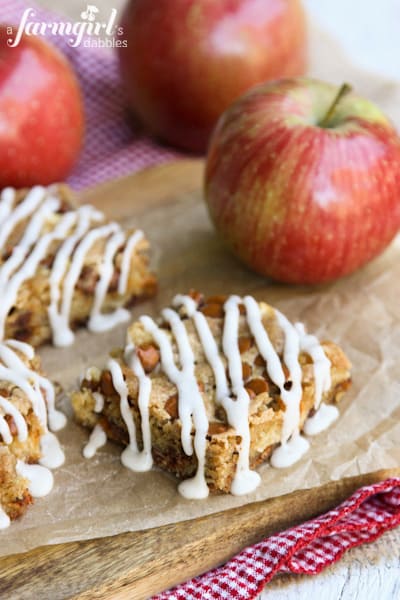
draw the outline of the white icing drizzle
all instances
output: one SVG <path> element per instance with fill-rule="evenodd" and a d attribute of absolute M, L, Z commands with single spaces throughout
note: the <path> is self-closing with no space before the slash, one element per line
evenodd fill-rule
<path fill-rule="evenodd" d="M 0 397 L 0 406 L 6 415 L 10 415 L 13 419 L 17 430 L 17 437 L 20 442 L 25 442 L 28 436 L 28 431 L 26 422 L 23 416 L 17 408 L 7 399 L 1 396 Z M 12 443 L 12 435 L 8 424 L 4 417 L 2 417 L 2 433 L 3 441 L 7 444 Z M 0 365 L 0 379 L 7 377 L 8 371 L 3 365 Z M 8 378 L 8 381 L 14 383 L 16 382 Z"/>
<path fill-rule="evenodd" d="M 239 320 L 240 316 L 239 307 L 241 300 L 238 296 L 232 296 L 224 303 L 225 317 L 222 341 L 223 351 L 228 361 L 228 369 L 232 387 L 232 391 L 236 398 L 226 396 L 221 402 L 228 415 L 228 420 L 234 427 L 241 438 L 241 444 L 236 471 L 231 490 L 234 495 L 242 495 L 253 491 L 260 483 L 260 475 L 249 468 L 250 433 L 249 426 L 249 396 L 244 387 L 241 357 L 238 344 Z"/>
<path fill-rule="evenodd" d="M 92 394 L 95 400 L 95 404 L 94 411 L 95 413 L 99 413 L 103 410 L 104 404 L 104 396 L 99 392 L 93 392 L 93 394 Z"/>
<path fill-rule="evenodd" d="M 287 442 L 281 444 L 273 453 L 270 460 L 272 466 L 276 468 L 286 468 L 296 463 L 309 449 L 309 442 L 302 436 L 295 432 Z"/>
<path fill-rule="evenodd" d="M 52 432 L 46 431 L 44 435 L 42 435 L 40 444 L 41 448 L 41 453 L 42 455 L 39 461 L 39 463 L 45 467 L 52 469 L 57 468 L 63 464 L 65 460 L 65 456 L 60 446 L 59 442 L 57 438 Z"/>
<path fill-rule="evenodd" d="M 120 275 L 118 285 L 118 293 L 122 295 L 126 293 L 128 281 L 129 270 L 132 253 L 137 244 L 142 240 L 144 236 L 143 231 L 137 229 L 129 238 L 122 256 L 121 267 Z"/>
<path fill-rule="evenodd" d="M 246 311 L 247 321 L 250 331 L 254 338 L 259 351 L 265 361 L 268 374 L 272 381 L 279 387 L 281 391 L 284 390 L 285 377 L 279 356 L 274 348 L 262 322 L 261 314 L 259 306 L 255 299 L 247 295 L 243 301 Z"/>
<path fill-rule="evenodd" d="M 17 408 L 7 399 L 0 396 L 0 408 L 2 408 L 5 414 L 13 417 L 18 433 L 18 439 L 20 442 L 24 442 L 28 436 L 28 429 L 26 425 L 25 420 Z M 2 437 L 5 444 L 11 444 L 13 438 L 11 434 L 10 428 L 5 418 L 2 415 L 0 418 L 0 432 Z"/>
<path fill-rule="evenodd" d="M 53 476 L 50 470 L 44 466 L 24 463 L 23 461 L 17 460 L 17 464 L 16 469 L 18 474 L 28 480 L 28 487 L 30 494 L 34 497 L 43 497 L 50 493 L 53 487 L 54 481 Z"/>
<path fill-rule="evenodd" d="M 19 205 L 15 209 L 11 214 L 8 206 L 10 205 L 9 192 L 4 197 L 3 193 L 0 199 L 0 209 L 4 215 L 1 225 L 2 225 L 0 232 L 0 248 L 3 248 L 10 234 L 18 223 L 33 214 L 39 205 L 43 200 L 45 196 L 45 188 L 38 186 L 34 186 Z M 15 198 L 15 190 L 13 190 L 13 202 Z M 7 204 L 5 208 L 3 207 L 4 203 Z"/>
<path fill-rule="evenodd" d="M 141 429 L 143 445 L 143 449 L 140 453 L 136 447 L 135 459 L 136 470 L 145 471 L 151 469 L 153 462 L 151 450 L 151 434 L 149 418 L 149 403 L 152 385 L 151 380 L 145 373 L 140 360 L 136 353 L 133 345 L 128 345 L 125 350 L 125 358 L 133 372 L 138 379 L 139 386 L 138 401 L 138 406 L 141 418 Z"/>
<path fill-rule="evenodd" d="M 135 425 L 128 400 L 128 389 L 123 376 L 122 370 L 118 362 L 111 358 L 108 363 L 108 369 L 110 370 L 114 387 L 120 396 L 120 411 L 127 428 L 129 437 L 129 444 L 121 454 L 121 461 L 123 465 L 135 471 L 146 471 L 150 469 L 152 465 L 151 458 L 151 450 L 148 454 L 148 448 L 144 451 L 140 452 L 138 448 Z"/>
<path fill-rule="evenodd" d="M 26 367 L 19 369 L 18 358 L 16 355 L 16 360 L 8 363 L 9 366 L 4 366 L 4 364 L 0 364 L 0 380 L 6 381 L 20 388 L 26 395 L 30 401 L 34 412 L 38 418 L 42 426 L 46 426 L 46 410 L 45 401 L 36 383 L 32 384 L 25 376 L 25 373 L 29 371 Z M 18 432 L 18 439 L 23 442 L 27 439 L 27 432 L 25 420 L 21 413 L 18 412 L 18 416 L 11 413 L 11 406 L 9 414 L 13 415 Z M 2 344 L 0 347 L 1 356 L 4 362 L 4 347 Z M 4 401 L 9 402 L 6 398 Z"/>
<path fill-rule="evenodd" d="M 2 344 L 0 344 L 0 358 L 8 369 L 6 376 L 11 377 L 13 382 L 24 390 L 37 413 L 43 427 L 46 427 L 48 417 L 50 429 L 54 431 L 58 431 L 64 427 L 66 423 L 66 418 L 63 413 L 55 409 L 55 394 L 54 387 L 50 381 L 45 377 L 30 369 L 13 350 L 13 348 L 22 352 L 31 360 L 34 354 L 33 348 L 26 344 L 13 340 L 7 340 Z M 46 400 L 44 398 L 41 390 L 45 390 Z M 33 386 L 29 383 L 33 381 Z"/>
<path fill-rule="evenodd" d="M 170 340 L 164 331 L 160 329 L 150 317 L 145 316 L 140 319 L 146 331 L 148 331 L 159 346 L 162 368 L 169 378 L 176 386 L 178 390 L 178 410 L 181 423 L 181 440 L 184 451 L 188 456 L 192 456 L 194 447 L 198 463 L 198 467 L 195 476 L 180 483 L 178 490 L 186 498 L 198 499 L 207 497 L 209 492 L 204 473 L 206 442 L 206 437 L 208 430 L 208 421 L 202 397 L 196 381 L 194 356 L 189 341 L 186 329 L 178 314 L 171 309 L 165 309 L 161 312 L 163 317 L 169 324 L 177 344 L 181 369 L 175 365 L 172 348 Z M 194 430 L 194 440 L 192 440 L 192 426 Z"/>
<path fill-rule="evenodd" d="M 326 429 L 339 417 L 339 410 L 334 406 L 321 403 L 323 393 L 329 390 L 331 386 L 331 363 L 318 340 L 315 336 L 306 333 L 303 323 L 296 323 L 295 326 L 299 334 L 301 350 L 309 355 L 313 361 L 313 367 L 315 390 L 314 406 L 316 413 L 307 419 L 304 425 L 304 433 L 311 436 L 319 433 Z"/>
<path fill-rule="evenodd" d="M 116 309 L 113 313 L 107 314 L 101 314 L 101 310 L 114 270 L 113 258 L 119 247 L 125 242 L 125 234 L 121 231 L 117 231 L 107 242 L 103 256 L 103 261 L 100 267 L 100 278 L 95 289 L 94 300 L 92 309 L 88 324 L 89 331 L 98 332 L 106 331 L 120 323 L 127 321 L 130 317 L 129 311 L 123 308 Z"/>
<path fill-rule="evenodd" d="M 6 247 L 7 241 L 14 230 L 22 221 L 27 220 L 26 226 L 18 243 L 13 247 L 10 255 L 0 267 L 0 340 L 4 337 L 5 325 L 8 314 L 16 300 L 21 284 L 35 275 L 41 261 L 46 257 L 50 247 L 54 242 L 58 242 L 50 275 L 50 301 L 48 312 L 54 344 L 60 346 L 70 345 L 74 340 L 74 335 L 69 325 L 71 306 L 75 287 L 82 271 L 86 257 L 93 245 L 99 240 L 109 238 L 105 243 L 100 268 L 100 278 L 96 285 L 93 304 L 88 327 L 93 331 L 104 331 L 129 318 L 129 312 L 119 307 L 109 314 L 102 314 L 101 310 L 104 303 L 110 281 L 114 271 L 114 255 L 124 246 L 121 261 L 121 271 L 118 283 L 118 293 L 122 295 L 126 294 L 132 255 L 137 244 L 143 237 L 143 232 L 138 230 L 128 237 L 117 223 L 109 223 L 93 229 L 94 224 L 104 221 L 104 214 L 87 205 L 63 214 L 54 215 L 60 207 L 60 200 L 54 196 L 57 189 L 35 186 L 14 209 L 16 193 L 12 188 L 7 188 L 0 194 L 0 254 Z M 50 419 L 57 419 L 53 414 Z"/>
<path fill-rule="evenodd" d="M 321 403 L 319 408 L 315 414 L 307 419 L 304 425 L 304 430 L 305 434 L 311 436 L 316 435 L 328 428 L 339 416 L 339 412 L 336 406 L 330 405 L 326 405 L 325 403 Z"/>
<path fill-rule="evenodd" d="M 30 345 L 24 342 L 12 339 L 7 339 L 4 343 L 11 348 L 12 348 L 18 351 L 24 355 L 29 359 L 27 360 L 32 360 L 34 357 L 34 348 Z"/>
<path fill-rule="evenodd" d="M 34 356 L 34 351 L 32 347 L 25 343 L 13 340 L 7 340 L 0 344 L 0 380 L 13 384 L 24 392 L 41 424 L 43 431 L 40 441 L 41 457 L 38 465 L 27 465 L 19 460 L 17 464 L 17 472 L 30 481 L 29 490 L 33 496 L 42 496 L 49 492 L 53 484 L 53 478 L 48 469 L 60 466 L 65 460 L 64 454 L 55 435 L 48 430 L 48 420 L 51 427 L 59 428 L 65 424 L 66 420 L 65 416 L 54 408 L 55 395 L 53 386 L 49 380 L 30 368 L 22 359 L 18 352 L 31 361 Z M 12 416 L 17 432 L 17 439 L 22 442 L 26 441 L 28 436 L 28 428 L 25 418 L 18 408 L 7 398 L 0 396 L 0 408 L 4 414 Z M 12 443 L 13 439 L 10 428 L 4 416 L 0 416 L 0 432 L 3 442 L 8 445 Z"/>
<path fill-rule="evenodd" d="M 39 378 L 40 383 L 46 391 L 47 409 L 47 413 L 49 428 L 54 432 L 58 431 L 64 428 L 67 422 L 66 416 L 60 411 L 55 408 L 55 395 L 54 388 L 50 381 L 45 378 Z"/>
<path fill-rule="evenodd" d="M 48 313 L 53 333 L 53 343 L 58 346 L 66 346 L 73 342 L 74 337 L 68 326 L 69 313 L 60 315 L 58 306 L 61 296 L 61 285 L 67 271 L 68 266 L 71 262 L 71 257 L 77 244 L 88 231 L 92 222 L 100 222 L 103 218 L 102 213 L 85 204 L 76 211 L 76 224 L 74 232 L 70 234 L 60 247 L 55 257 L 50 276 L 50 304 L 48 309 Z"/>
<path fill-rule="evenodd" d="M 66 422 L 65 416 L 54 408 L 54 397 L 55 395 L 53 386 L 49 380 L 27 366 L 18 355 L 15 350 L 19 350 L 23 347 L 27 355 L 32 356 L 33 352 L 28 351 L 29 346 L 25 343 L 22 347 L 19 342 L 8 340 L 0 344 L 0 379 L 12 383 L 23 391 L 32 405 L 32 408 L 39 420 L 45 433 L 47 432 L 47 413 L 52 412 L 57 416 L 55 420 Z M 17 429 L 19 441 L 25 441 L 27 438 L 27 426 L 24 418 L 15 406 L 6 398 L 0 397 L 0 404 L 5 412 L 9 414 L 13 417 Z M 42 389 L 46 394 L 46 398 L 43 394 Z"/>
<path fill-rule="evenodd" d="M 252 297 L 246 296 L 244 300 L 249 328 L 254 337 L 259 350 L 265 361 L 268 374 L 272 381 L 279 387 L 281 396 L 286 408 L 285 410 L 281 438 L 281 444 L 273 453 L 271 457 L 271 465 L 277 468 L 291 464 L 299 460 L 309 447 L 308 442 L 299 436 L 300 403 L 302 395 L 302 372 L 298 357 L 300 350 L 300 342 L 298 332 L 282 313 L 275 309 L 276 318 L 285 336 L 283 356 L 284 361 L 289 371 L 289 376 L 291 384 L 290 389 L 285 389 L 286 380 L 280 359 L 269 338 L 268 334 L 263 325 L 259 305 Z M 292 443 L 289 447 L 288 442 L 293 437 Z"/>
<path fill-rule="evenodd" d="M 54 387 L 50 380 L 43 376 L 35 372 L 33 376 L 40 388 L 44 390 L 46 394 L 46 399 L 47 415 L 49 426 L 52 431 L 58 431 L 66 425 L 67 420 L 64 414 L 55 408 L 55 392 Z M 15 349 L 22 353 L 30 360 L 32 360 L 34 356 L 34 351 L 33 347 L 26 343 L 15 340 L 5 340 L 5 344 L 11 348 Z M 20 368 L 26 368 L 23 362 L 19 360 Z"/>
<path fill-rule="evenodd" d="M 229 396 L 229 389 L 224 364 L 220 356 L 217 344 L 210 329 L 206 318 L 203 313 L 197 310 L 197 304 L 190 296 L 178 295 L 173 299 L 172 305 L 177 306 L 184 305 L 187 315 L 193 320 L 208 362 L 213 370 L 216 384 L 216 397 L 218 402 L 221 402 L 224 398 Z"/>
<path fill-rule="evenodd" d="M 299 337 L 296 331 L 289 321 L 279 311 L 275 310 L 276 318 L 284 333 L 285 338 L 284 347 L 284 361 L 289 371 L 291 386 L 289 390 L 285 389 L 286 380 L 280 359 L 270 340 L 262 322 L 262 317 L 258 303 L 251 296 L 246 296 L 244 300 L 249 328 L 254 337 L 259 350 L 265 361 L 268 374 L 272 381 L 279 387 L 282 399 L 286 406 L 282 434 L 282 443 L 286 443 L 292 434 L 298 431 L 300 401 L 302 393 L 301 382 L 302 375 L 300 365 L 298 361 L 299 347 Z"/>
<path fill-rule="evenodd" d="M 107 437 L 101 425 L 97 424 L 96 425 L 91 433 L 88 443 L 84 447 L 83 452 L 83 456 L 88 459 L 93 457 L 96 453 L 99 448 L 105 445 L 107 441 Z"/>
<path fill-rule="evenodd" d="M 0 285 L 4 288 L 16 268 L 20 267 L 25 260 L 28 254 L 37 240 L 45 222 L 54 211 L 58 208 L 59 204 L 57 200 L 53 198 L 49 198 L 37 211 L 29 222 L 19 243 L 13 247 L 11 255 L 2 267 L 0 273 Z"/>
<path fill-rule="evenodd" d="M 315 396 L 314 407 L 317 411 L 320 405 L 323 393 L 329 390 L 331 386 L 331 363 L 318 340 L 315 336 L 306 333 L 304 325 L 301 323 L 296 323 L 295 327 L 299 334 L 300 342 L 300 349 L 311 357 L 313 361 L 313 366 L 315 385 Z"/>
<path fill-rule="evenodd" d="M 12 443 L 12 437 L 9 426 L 6 420 L 3 416 L 0 416 L 0 434 L 3 440 L 7 445 Z M 5 403 L 1 397 L 0 399 L 0 406 L 6 414 L 12 414 L 10 410 L 10 406 L 12 406 L 11 410 L 15 407 L 8 402 Z M 19 434 L 18 438 L 21 439 L 21 434 Z M 25 438 L 26 440 L 26 434 L 24 434 Z M 15 412 L 19 415 L 18 411 Z"/>
<path fill-rule="evenodd" d="M 284 335 L 283 361 L 289 372 L 287 381 L 280 357 L 274 347 L 263 324 L 260 306 L 252 297 L 231 296 L 224 304 L 225 317 L 222 334 L 222 352 L 226 359 L 229 376 L 228 380 L 222 356 L 207 319 L 190 296 L 178 295 L 173 300 L 173 307 L 184 307 L 186 314 L 193 322 L 206 359 L 214 374 L 216 390 L 216 400 L 225 410 L 228 422 L 235 430 L 241 441 L 235 476 L 232 484 L 231 493 L 239 495 L 253 491 L 261 481 L 259 475 L 250 469 L 250 445 L 249 412 L 250 399 L 243 380 L 241 356 L 239 346 L 240 304 L 244 304 L 246 311 L 245 318 L 258 350 L 265 360 L 269 377 L 279 388 L 281 397 L 285 405 L 280 446 L 275 450 L 271 458 L 271 465 L 280 468 L 287 467 L 295 463 L 309 449 L 309 443 L 299 432 L 302 391 L 302 371 L 299 359 L 300 352 L 308 352 L 314 363 L 315 391 L 315 406 L 320 408 L 316 415 L 307 421 L 306 430 L 312 433 L 333 420 L 336 408 L 320 406 L 322 394 L 331 386 L 330 363 L 317 339 L 307 334 L 301 324 L 292 325 L 283 314 L 275 309 L 275 317 Z M 190 457 L 195 451 L 198 467 L 194 477 L 179 483 L 179 492 L 187 498 L 199 499 L 209 495 L 204 473 L 208 426 L 208 421 L 202 396 L 195 376 L 195 359 L 186 327 L 178 312 L 169 308 L 162 311 L 162 318 L 170 325 L 171 335 L 158 326 L 152 318 L 144 316 L 139 320 L 159 348 L 162 371 L 178 389 L 178 412 L 181 423 L 181 441 L 184 452 Z M 120 394 L 121 412 L 129 433 L 129 444 L 122 454 L 122 463 L 134 470 L 146 470 L 151 467 L 151 438 L 149 418 L 149 405 L 151 394 L 151 378 L 146 375 L 134 346 L 130 342 L 125 349 L 125 360 L 137 378 L 139 391 L 138 398 L 144 447 L 143 452 L 139 453 L 136 440 L 135 426 L 128 400 L 128 391 L 119 362 L 112 359 L 108 364 L 116 391 Z M 175 362 L 172 337 L 176 340 L 179 368 Z M 137 460 L 142 453 L 143 462 Z M 150 459 L 146 464 L 145 456 Z"/>
<path fill-rule="evenodd" d="M 284 315 L 277 310 L 274 311 L 278 322 L 284 333 L 285 339 L 283 353 L 283 360 L 289 370 L 289 380 L 291 384 L 290 390 L 286 390 L 285 385 L 281 391 L 281 395 L 286 407 L 282 435 L 282 443 L 285 443 L 294 434 L 299 433 L 300 403 L 302 395 L 302 373 L 301 366 L 299 362 L 300 344 L 299 336 L 295 328 Z"/>
<path fill-rule="evenodd" d="M 35 274 L 39 264 L 46 254 L 48 248 L 53 241 L 67 233 L 69 223 L 64 219 L 58 223 L 54 231 L 46 233 L 37 240 L 39 234 L 49 216 L 58 208 L 58 202 L 51 197 L 41 206 L 28 225 L 20 242 L 14 247 L 10 257 L 0 268 L 0 291 L 2 298 L 0 310 L 0 339 L 4 338 L 5 321 L 10 309 L 15 302 L 20 286 Z M 17 209 L 1 227 L 5 229 L 8 223 L 13 220 Z"/>
<path fill-rule="evenodd" d="M 111 223 L 91 230 L 85 235 L 77 247 L 71 260 L 69 270 L 64 280 L 63 287 L 63 294 L 61 302 L 61 309 L 57 319 L 57 326 L 58 328 L 57 337 L 54 341 L 55 345 L 62 346 L 66 346 L 71 344 L 75 337 L 69 325 L 69 318 L 74 290 L 83 267 L 86 255 L 96 241 L 107 237 L 116 231 L 118 228 L 117 224 Z"/>

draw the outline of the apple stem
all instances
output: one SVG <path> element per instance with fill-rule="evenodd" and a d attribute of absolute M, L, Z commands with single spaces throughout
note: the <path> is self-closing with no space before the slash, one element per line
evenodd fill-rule
<path fill-rule="evenodd" d="M 320 121 L 319 126 L 323 128 L 327 128 L 328 127 L 332 117 L 334 114 L 338 105 L 342 98 L 350 92 L 352 88 L 349 84 L 343 83 L 339 89 L 331 104 L 322 120 Z"/>

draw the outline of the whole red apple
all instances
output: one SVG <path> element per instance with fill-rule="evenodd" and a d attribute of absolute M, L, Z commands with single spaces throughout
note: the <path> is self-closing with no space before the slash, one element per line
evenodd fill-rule
<path fill-rule="evenodd" d="M 129 0 L 121 21 L 127 46 L 118 48 L 122 76 L 127 87 L 131 107 L 153 134 L 178 147 L 196 151 L 204 151 L 213 127 L 221 114 L 233 101 L 255 84 L 285 76 L 289 77 L 304 74 L 306 67 L 306 35 L 304 15 L 299 0 Z"/>
<path fill-rule="evenodd" d="M 8 26 L 0 24 L 0 188 L 10 185 L 16 187 L 31 186 L 35 184 L 48 184 L 65 178 L 76 160 L 81 146 L 84 126 L 83 105 L 77 81 L 67 60 L 54 48 L 37 37 L 24 34 L 18 46 L 10 47 L 6 42 L 10 38 Z"/>
<path fill-rule="evenodd" d="M 280 81 L 255 88 L 232 105 L 220 119 L 210 144 L 205 177 L 205 198 L 217 229 L 236 255 L 253 270 L 281 281 L 293 283 L 314 283 L 332 280 L 350 273 L 382 252 L 400 228 L 400 139 L 390 122 L 374 104 L 342 87 L 339 94 L 335 86 L 319 81 L 301 78 Z"/>

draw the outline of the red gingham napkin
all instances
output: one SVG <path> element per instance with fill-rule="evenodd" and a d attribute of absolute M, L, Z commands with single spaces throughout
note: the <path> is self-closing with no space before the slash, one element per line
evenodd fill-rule
<path fill-rule="evenodd" d="M 124 89 L 120 80 L 115 52 L 104 49 L 80 46 L 74 48 L 69 45 L 66 38 L 58 36 L 48 36 L 48 41 L 58 47 L 67 57 L 72 65 L 79 80 L 84 97 L 86 124 L 85 144 L 78 163 L 67 181 L 76 190 L 114 178 L 130 174 L 146 167 L 177 158 L 182 155 L 172 149 L 159 145 L 141 132 L 139 126 L 129 123 Z M 31 20 L 50 22 L 54 20 L 66 20 L 55 14 L 37 7 L 33 1 L 28 3 L 23 0 L 0 0 L 0 21 L 18 26 L 25 9 L 29 7 L 36 11 Z M 86 5 L 82 0 L 82 11 Z M 108 14 L 103 16 L 107 20 Z"/>
<path fill-rule="evenodd" d="M 400 523 L 400 479 L 391 479 L 382 483 L 362 488 L 336 509 L 311 521 L 279 534 L 275 535 L 252 547 L 247 548 L 223 566 L 172 590 L 158 595 L 154 600 L 212 600 L 241 598 L 247 600 L 253 599 L 277 572 L 315 574 L 336 561 L 350 548 L 375 539 Z M 83 91 L 86 111 L 86 141 L 80 160 L 68 181 L 74 188 L 81 188 L 137 171 L 142 168 L 179 157 L 179 153 L 155 143 L 128 123 L 124 90 L 119 78 L 115 54 L 99 48 L 70 47 L 62 37 L 51 37 L 51 42 L 66 54 L 75 69 Z M 24 10 L 29 6 L 35 10 L 35 20 L 46 21 L 54 17 L 51 13 L 23 0 L 0 0 L 0 21 L 18 25 Z"/>
<path fill-rule="evenodd" d="M 314 575 L 338 560 L 350 548 L 375 540 L 385 532 L 400 524 L 400 479 L 393 478 L 383 482 L 361 488 L 348 499 L 335 509 L 317 518 L 278 534 L 274 535 L 255 545 L 245 549 L 224 565 L 171 590 L 154 596 L 152 600 L 216 600 L 229 599 L 252 600 L 277 573 L 294 573 Z"/>

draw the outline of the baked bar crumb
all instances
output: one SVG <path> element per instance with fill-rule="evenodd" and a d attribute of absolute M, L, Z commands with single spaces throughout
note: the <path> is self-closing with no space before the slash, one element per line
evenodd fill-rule
<path fill-rule="evenodd" d="M 330 341 L 320 343 L 299 323 L 291 324 L 284 315 L 264 302 L 258 302 L 250 296 L 215 296 L 204 299 L 200 293 L 174 297 L 171 308 L 163 310 L 157 322 L 145 315 L 128 328 L 126 348 L 112 355 L 105 369 L 89 368 L 84 375 L 79 390 L 71 396 L 77 422 L 96 431 L 88 445 L 99 446 L 99 433 L 102 429 L 108 438 L 127 446 L 122 454 L 122 463 L 135 470 L 145 470 L 154 464 L 184 480 L 179 486 L 180 493 L 189 498 L 206 497 L 209 492 L 243 494 L 251 491 L 259 484 L 259 475 L 254 469 L 269 458 L 274 467 L 290 466 L 307 451 L 309 444 L 301 431 L 313 436 L 338 417 L 336 404 L 350 385 L 350 363 L 341 349 Z"/>
<path fill-rule="evenodd" d="M 62 428 L 66 422 L 65 416 L 55 408 L 55 394 L 53 385 L 42 373 L 39 360 L 31 346 L 16 340 L 8 340 L 0 344 L 0 528 L 8 527 L 10 521 L 22 516 L 35 497 L 45 495 L 50 492 L 53 484 L 53 478 L 49 469 L 59 467 L 64 462 L 64 455 L 54 434 L 49 431 L 49 426 L 55 431 Z"/>
<path fill-rule="evenodd" d="M 125 309 L 141 298 L 154 295 L 157 283 L 148 266 L 148 242 L 141 230 L 124 231 L 119 224 L 107 221 L 102 213 L 90 205 L 76 206 L 71 190 L 63 185 L 53 185 L 47 188 L 37 186 L 29 190 L 4 189 L 0 196 L 0 290 L 2 301 L 0 308 L 0 339 L 17 339 L 36 346 L 51 340 L 60 347 L 71 344 L 74 338 L 73 329 L 86 324 L 91 331 L 104 331 L 129 318 L 129 312 Z"/>

